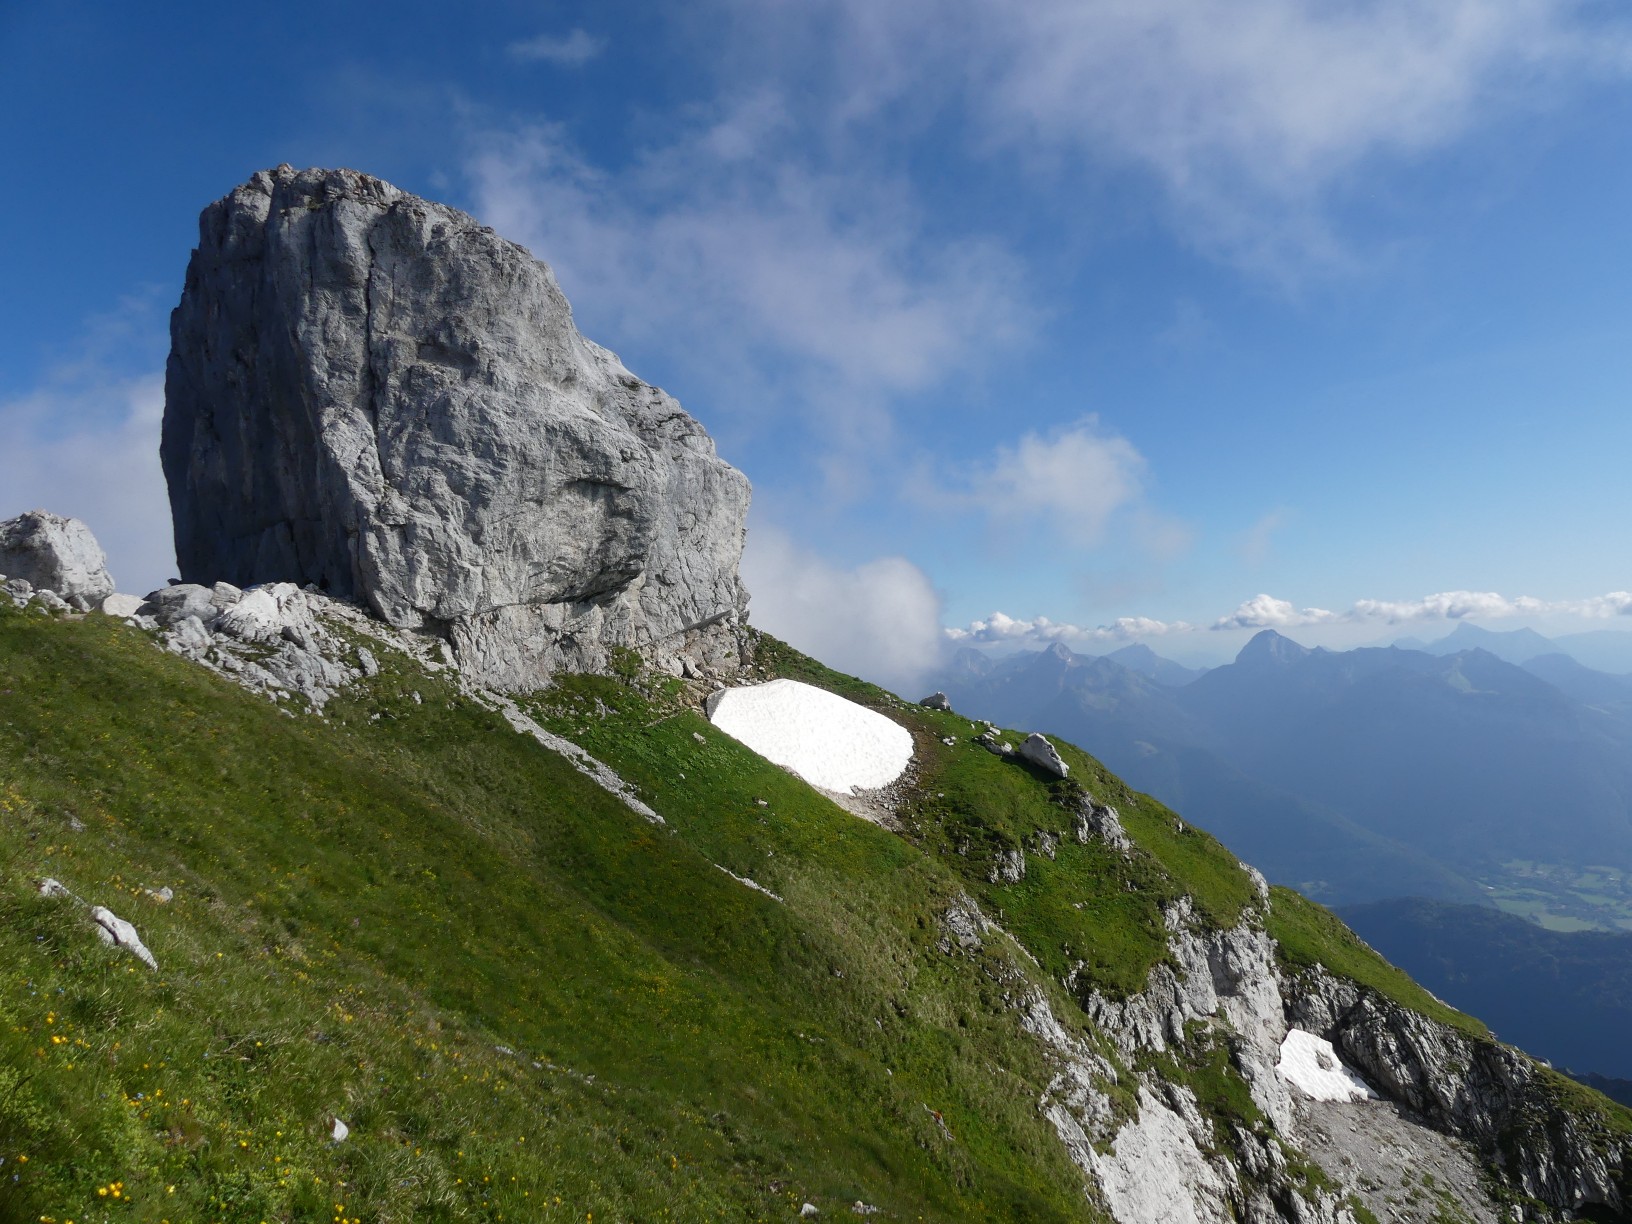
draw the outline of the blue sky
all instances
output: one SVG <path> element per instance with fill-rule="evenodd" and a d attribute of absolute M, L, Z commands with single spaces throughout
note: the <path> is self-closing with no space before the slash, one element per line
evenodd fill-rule
<path fill-rule="evenodd" d="M 169 575 L 168 520 L 155 454 L 167 327 L 201 208 L 264 165 L 346 164 L 471 211 L 553 264 L 586 333 L 682 400 L 757 488 L 747 564 L 756 620 L 843 666 L 907 684 L 957 630 L 971 639 L 1107 650 L 1139 636 L 1174 657 L 1224 657 L 1263 624 L 1331 646 L 1443 633 L 1461 615 L 1494 627 L 1631 628 L 1632 491 L 1625 473 L 1632 446 L 1632 20 L 1619 5 L 1528 0 L 1037 0 L 1020 6 L 961 0 L 706 0 L 692 5 L 609 4 L 343 5 L 0 6 L 0 102 L 4 102 L 0 357 L 0 516 L 38 505 L 86 518 L 107 546 L 122 588 L 142 590 Z"/>

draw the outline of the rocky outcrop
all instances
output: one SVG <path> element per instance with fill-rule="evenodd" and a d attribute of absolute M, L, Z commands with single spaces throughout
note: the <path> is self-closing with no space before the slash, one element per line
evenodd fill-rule
<path fill-rule="evenodd" d="M 1632 1136 L 1611 1126 L 1606 1117 L 1584 1103 L 1587 1093 L 1510 1047 L 1473 1037 L 1398 1004 L 1351 981 L 1316 968 L 1287 983 L 1288 1011 L 1294 1023 L 1328 1035 L 1335 1048 L 1379 1089 L 1435 1129 L 1471 1143 L 1491 1166 L 1529 1197 L 1567 1213 L 1595 1207 L 1624 1217 L 1630 1201 L 1626 1170 L 1632 1167 Z M 1567 1107 L 1565 1096 L 1580 1097 L 1575 1108 Z"/>
<path fill-rule="evenodd" d="M 162 449 L 183 579 L 198 583 L 311 583 L 328 595 L 360 602 L 395 627 L 428 630 L 448 639 L 466 671 L 496 688 L 534 688 L 557 669 L 605 668 L 614 647 L 633 647 L 676 672 L 736 666 L 746 594 L 737 576 L 750 489 L 744 476 L 718 458 L 709 435 L 672 398 L 628 373 L 616 356 L 582 337 L 548 267 L 468 216 L 353 171 L 280 168 L 260 174 L 204 211 L 181 302 L 172 317 Z"/>
<path fill-rule="evenodd" d="M 25 581 L 33 589 L 51 592 L 80 611 L 90 611 L 116 590 L 106 567 L 106 557 L 86 524 L 79 520 L 37 510 L 0 522 L 0 578 Z"/>

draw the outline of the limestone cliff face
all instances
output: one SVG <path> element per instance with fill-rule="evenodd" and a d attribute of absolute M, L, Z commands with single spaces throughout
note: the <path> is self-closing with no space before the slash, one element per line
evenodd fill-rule
<path fill-rule="evenodd" d="M 746 478 L 717 457 L 711 438 L 671 397 L 631 375 L 614 355 L 582 337 L 549 268 L 468 216 L 357 172 L 282 168 L 261 173 L 204 211 L 181 302 L 172 317 L 162 449 L 183 579 L 199 583 L 295 581 L 362 603 L 394 626 L 432 630 L 450 640 L 465 669 L 502 688 L 534 687 L 557 668 L 597 669 L 612 646 L 633 646 L 675 669 L 733 663 L 746 594 L 737 576 L 750 490 Z"/>

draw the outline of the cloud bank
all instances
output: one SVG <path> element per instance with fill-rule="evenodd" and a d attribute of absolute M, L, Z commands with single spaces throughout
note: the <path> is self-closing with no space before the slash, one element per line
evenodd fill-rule
<path fill-rule="evenodd" d="M 1493 592 L 1456 591 L 1435 594 L 1416 600 L 1393 601 L 1362 599 L 1343 612 L 1313 607 L 1302 608 L 1267 594 L 1256 595 L 1205 627 L 1207 631 L 1279 630 L 1324 626 L 1377 624 L 1392 625 L 1461 620 L 1495 620 L 1523 616 L 1570 616 L 1594 621 L 1632 615 L 1632 592 L 1617 592 L 1576 600 L 1543 600 L 1528 596 L 1509 598 Z M 968 644 L 1044 645 L 1055 642 L 1090 644 L 1122 642 L 1203 631 L 1203 625 L 1182 621 L 1163 621 L 1146 617 L 1123 617 L 1104 625 L 1083 626 L 1042 617 L 1020 619 L 998 611 L 965 627 L 948 628 L 944 634 L 950 641 Z"/>
<path fill-rule="evenodd" d="M 924 572 L 902 557 L 884 557 L 853 568 L 838 567 L 797 545 L 787 534 L 773 528 L 755 527 L 750 531 L 741 571 L 751 594 L 750 617 L 754 625 L 837 668 L 901 691 L 911 691 L 937 666 L 943 650 L 940 600 Z"/>

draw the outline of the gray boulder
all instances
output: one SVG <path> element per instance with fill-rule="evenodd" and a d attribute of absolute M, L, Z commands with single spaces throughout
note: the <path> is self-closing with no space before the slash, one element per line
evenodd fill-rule
<path fill-rule="evenodd" d="M 1052 743 L 1040 733 L 1030 733 L 1019 749 L 1020 757 L 1061 778 L 1067 777 L 1068 767 Z"/>
<path fill-rule="evenodd" d="M 671 670 L 737 666 L 746 593 L 737 575 L 750 490 L 745 477 L 718 458 L 708 433 L 669 396 L 632 375 L 613 354 L 580 336 L 550 268 L 466 215 L 350 170 L 264 171 L 204 211 L 180 306 L 172 317 L 161 455 L 169 487 L 182 577 L 189 582 L 312 584 L 330 596 L 361 602 L 393 626 L 431 631 L 450 641 L 462 667 L 497 688 L 536 688 L 556 669 L 603 670 L 615 646 L 633 647 Z"/>
<path fill-rule="evenodd" d="M 924 707 L 941 711 L 950 711 L 952 707 L 948 697 L 944 692 L 937 691 L 921 699 L 918 704 Z"/>
<path fill-rule="evenodd" d="M 161 626 L 170 627 L 190 617 L 198 619 L 205 626 L 213 625 L 219 613 L 213 599 L 211 587 L 194 583 L 179 583 L 149 593 L 138 614 L 152 616 Z"/>
<path fill-rule="evenodd" d="M 27 581 L 36 589 L 51 591 L 80 611 L 89 611 L 114 592 L 115 585 L 106 568 L 106 556 L 85 522 L 37 510 L 0 522 L 0 574 Z"/>

